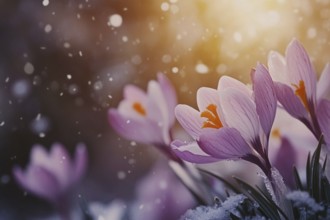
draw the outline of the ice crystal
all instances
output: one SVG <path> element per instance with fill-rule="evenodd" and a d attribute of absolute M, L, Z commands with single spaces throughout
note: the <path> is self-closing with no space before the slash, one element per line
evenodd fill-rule
<path fill-rule="evenodd" d="M 181 218 L 181 220 L 220 220 L 229 219 L 231 213 L 237 216 L 241 216 L 240 215 L 238 211 L 238 206 L 243 203 L 243 202 L 246 198 L 244 195 L 240 194 L 233 196 L 227 198 L 227 199 L 221 206 L 217 206 L 217 205 L 212 207 L 208 206 L 200 206 L 195 209 L 188 210 Z"/>
<path fill-rule="evenodd" d="M 294 207 L 297 208 L 302 209 L 306 209 L 306 210 L 309 214 L 313 214 L 324 210 L 324 207 L 319 204 L 312 198 L 311 198 L 307 192 L 299 191 L 294 191 L 289 193 L 288 193 L 286 197 L 288 199 L 292 201 Z"/>

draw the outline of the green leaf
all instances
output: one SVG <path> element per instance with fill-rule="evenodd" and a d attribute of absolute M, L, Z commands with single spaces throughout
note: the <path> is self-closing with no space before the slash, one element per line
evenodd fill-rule
<path fill-rule="evenodd" d="M 278 211 L 280 210 L 278 206 L 270 199 L 265 196 L 254 188 L 242 180 L 236 177 L 233 178 L 244 188 L 246 193 L 244 194 L 248 197 L 257 202 L 260 207 L 262 213 L 266 216 L 271 219 L 276 219 L 280 220 L 281 218 Z M 286 219 L 289 219 L 284 215 L 282 216 Z"/>
<path fill-rule="evenodd" d="M 320 165 L 319 160 L 320 162 L 320 157 L 321 149 L 323 141 L 323 136 L 321 136 L 317 147 L 311 159 L 311 174 L 310 172 L 311 178 L 310 182 L 311 190 L 311 196 L 318 202 L 320 201 L 320 197 L 321 197 L 320 193 L 321 181 L 320 169 Z"/>
<path fill-rule="evenodd" d="M 198 168 L 198 170 L 215 178 L 221 182 L 222 182 L 231 190 L 237 194 L 241 193 L 242 192 L 238 189 L 231 183 L 222 177 L 212 172 Z"/>
<path fill-rule="evenodd" d="M 298 189 L 302 191 L 304 190 L 303 187 L 302 183 L 300 178 L 296 167 L 294 165 L 293 170 L 293 172 L 296 185 Z"/>

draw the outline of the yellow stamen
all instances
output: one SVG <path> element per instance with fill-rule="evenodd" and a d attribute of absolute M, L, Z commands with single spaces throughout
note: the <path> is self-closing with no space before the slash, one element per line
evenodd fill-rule
<path fill-rule="evenodd" d="M 205 118 L 207 119 L 203 124 L 202 128 L 214 128 L 218 129 L 222 127 L 224 127 L 223 126 L 217 112 L 217 106 L 213 104 L 209 104 L 211 105 L 208 105 L 205 111 L 201 112 L 200 116 Z"/>
<path fill-rule="evenodd" d="M 137 102 L 134 102 L 132 106 L 135 111 L 141 115 L 144 116 L 146 115 L 146 111 L 144 107 L 143 107 L 141 103 Z"/>
<path fill-rule="evenodd" d="M 276 138 L 280 138 L 281 137 L 281 133 L 279 129 L 278 128 L 274 128 L 276 129 L 273 129 L 272 134 L 271 132 L 272 137 Z"/>
<path fill-rule="evenodd" d="M 306 109 L 309 110 L 308 102 L 307 97 L 304 81 L 302 80 L 299 81 L 299 86 L 295 84 L 292 85 L 296 88 L 295 93 L 295 95 L 299 97 L 301 100 Z"/>

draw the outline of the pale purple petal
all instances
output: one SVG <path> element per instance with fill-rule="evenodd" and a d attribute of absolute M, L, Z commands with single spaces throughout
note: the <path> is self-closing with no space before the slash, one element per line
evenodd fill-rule
<path fill-rule="evenodd" d="M 30 155 L 30 163 L 38 166 L 45 167 L 48 169 L 51 169 L 50 162 L 49 164 L 50 159 L 50 155 L 48 153 L 44 148 L 43 146 L 37 144 L 33 146 Z"/>
<path fill-rule="evenodd" d="M 248 94 L 250 97 L 252 94 L 252 90 L 248 88 L 245 84 L 238 80 L 228 76 L 222 76 L 219 81 L 217 90 L 220 91 L 224 90 L 228 88 L 234 88 L 242 92 L 243 93 Z"/>
<path fill-rule="evenodd" d="M 307 112 L 301 101 L 294 93 L 292 89 L 288 86 L 284 84 L 275 82 L 274 85 L 277 98 L 287 112 L 294 117 L 299 119 L 306 118 L 307 118 Z"/>
<path fill-rule="evenodd" d="M 317 107 L 317 117 L 321 130 L 323 134 L 329 150 L 330 148 L 330 101 L 324 99 L 320 101 Z"/>
<path fill-rule="evenodd" d="M 286 67 L 286 63 L 285 59 L 282 55 L 277 52 L 273 51 L 272 50 L 269 54 L 268 59 L 268 64 L 269 72 L 271 76 L 274 81 L 279 82 L 286 84 L 288 84 L 290 83 L 288 79 Z"/>
<path fill-rule="evenodd" d="M 147 96 L 145 92 L 143 90 L 136 86 L 132 85 L 126 85 L 124 88 L 124 98 L 129 100 L 132 101 L 146 102 L 147 98 Z"/>
<path fill-rule="evenodd" d="M 72 168 L 72 164 L 71 159 L 67 151 L 64 147 L 64 146 L 58 143 L 54 143 L 51 148 L 50 156 L 50 160 L 49 160 L 47 169 L 56 177 L 62 188 L 66 188 L 70 185 L 72 176 L 71 176 L 73 171 Z"/>
<path fill-rule="evenodd" d="M 197 105 L 200 111 L 203 111 L 211 104 L 218 106 L 219 106 L 219 95 L 217 90 L 210 88 L 204 87 L 202 87 L 198 89 L 197 94 Z"/>
<path fill-rule="evenodd" d="M 164 143 L 163 139 L 162 132 L 159 126 L 154 122 L 147 119 L 143 120 L 134 120 L 123 116 L 115 109 L 110 109 L 108 112 L 109 121 L 112 126 L 116 131 L 118 133 L 123 137 L 127 139 L 143 143 L 151 144 L 158 143 Z"/>
<path fill-rule="evenodd" d="M 162 129 L 163 138 L 166 144 L 169 144 L 170 140 L 169 134 L 170 126 L 170 115 L 168 111 L 168 106 L 165 97 L 165 95 L 161 89 L 160 84 L 153 80 L 149 82 L 148 86 L 148 90 L 149 104 L 150 104 L 147 109 L 147 110 L 150 114 L 152 111 L 152 120 L 159 125 Z"/>
<path fill-rule="evenodd" d="M 219 159 L 213 157 L 207 154 L 203 151 L 200 148 L 196 142 L 192 142 L 188 143 L 178 140 L 176 140 L 171 143 L 172 151 L 180 158 L 183 160 L 193 163 L 201 164 L 206 163 L 210 163 L 218 161 Z"/>
<path fill-rule="evenodd" d="M 258 116 L 256 112 L 256 108 L 255 104 L 249 96 L 237 90 L 232 88 L 228 88 L 220 93 L 220 97 L 222 109 L 224 114 L 227 125 L 230 127 L 236 128 L 240 133 L 245 140 L 252 142 L 255 138 L 259 136 L 260 128 L 260 124 Z"/>
<path fill-rule="evenodd" d="M 196 140 L 197 140 L 201 132 L 204 120 L 200 117 L 200 113 L 198 111 L 187 105 L 185 105 L 179 104 L 175 109 L 175 114 L 178 121 L 181 125 L 188 133 L 191 136 Z"/>
<path fill-rule="evenodd" d="M 149 113 L 147 107 L 148 99 L 146 103 L 136 102 L 139 103 L 145 108 L 146 112 L 147 115 L 142 115 L 133 108 L 133 103 L 134 105 L 135 101 L 132 101 L 127 99 L 123 99 L 119 104 L 117 109 L 120 114 L 126 117 L 133 118 L 137 120 L 142 120 L 146 117 L 149 117 L 150 115 L 150 111 Z"/>
<path fill-rule="evenodd" d="M 317 85 L 317 100 L 321 100 L 322 98 L 326 99 L 330 99 L 330 64 L 328 63 L 327 63 L 321 75 Z"/>
<path fill-rule="evenodd" d="M 222 128 L 220 129 L 212 129 L 206 130 L 201 134 L 200 139 L 198 143 L 202 150 L 213 157 L 220 159 L 231 159 L 233 160 L 241 158 L 249 154 L 252 154 L 252 150 L 237 130 L 233 128 Z"/>
<path fill-rule="evenodd" d="M 79 180 L 81 178 L 85 171 L 87 166 L 87 153 L 86 146 L 83 144 L 81 143 L 77 145 L 74 157 L 73 168 L 74 171 L 73 176 L 73 181 L 75 182 Z"/>
<path fill-rule="evenodd" d="M 294 187 L 293 169 L 294 164 L 296 167 L 297 163 L 297 154 L 294 149 L 294 148 L 291 143 L 287 138 L 282 138 L 281 145 L 279 150 L 276 155 L 274 159 L 273 165 L 278 169 L 284 180 L 286 184 L 292 188 Z"/>
<path fill-rule="evenodd" d="M 299 81 L 302 80 L 305 84 L 306 93 L 308 100 L 315 101 L 316 95 L 316 81 L 317 81 L 315 72 L 309 57 L 307 53 L 301 44 L 295 39 L 288 45 L 286 52 L 287 73 L 292 83 L 299 85 Z"/>
<path fill-rule="evenodd" d="M 167 77 L 163 74 L 159 73 L 158 75 L 157 73 L 157 78 L 162 91 L 166 100 L 168 112 L 169 114 L 170 127 L 171 126 L 174 124 L 175 120 L 174 110 L 176 105 L 177 105 L 177 98 L 175 89 Z"/>
<path fill-rule="evenodd" d="M 24 173 L 18 166 L 13 169 L 13 174 L 18 183 L 26 190 L 40 197 L 48 200 L 52 202 L 56 202 L 57 197 L 58 197 L 61 190 L 60 186 L 55 176 L 47 170 L 40 166 L 34 165 L 29 165 Z"/>
<path fill-rule="evenodd" d="M 270 132 L 275 116 L 276 110 L 277 100 L 274 88 L 273 82 L 266 68 L 262 65 L 258 64 L 256 68 L 255 72 L 252 73 L 253 86 L 254 96 L 255 96 L 256 110 L 259 116 L 260 123 L 266 135 L 268 136 Z"/>

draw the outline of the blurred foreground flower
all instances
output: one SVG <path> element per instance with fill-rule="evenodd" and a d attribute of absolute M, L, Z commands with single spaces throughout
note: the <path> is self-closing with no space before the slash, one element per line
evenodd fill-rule
<path fill-rule="evenodd" d="M 137 198 L 132 207 L 130 215 L 132 220 L 164 220 L 177 219 L 188 209 L 195 205 L 194 199 L 187 189 L 178 179 L 171 170 L 169 166 L 163 163 L 160 163 L 155 166 L 145 178 L 138 184 L 137 189 Z"/>
<path fill-rule="evenodd" d="M 27 191 L 39 197 L 49 201 L 57 208 L 61 215 L 66 215 L 62 218 L 69 218 L 67 212 L 70 212 L 70 204 L 68 204 L 69 196 L 70 191 L 73 187 L 81 178 L 85 171 L 87 163 L 87 154 L 85 146 L 82 143 L 77 146 L 73 160 L 71 160 L 69 154 L 63 146 L 57 143 L 52 145 L 50 153 L 47 153 L 43 147 L 39 145 L 35 145 L 32 149 L 30 156 L 30 162 L 25 171 L 18 167 L 13 168 L 13 174 L 18 183 Z"/>
<path fill-rule="evenodd" d="M 173 156 L 169 147 L 168 147 L 171 141 L 171 129 L 175 121 L 174 110 L 177 103 L 175 90 L 169 80 L 162 74 L 158 74 L 158 80 L 157 82 L 153 80 L 149 82 L 147 92 L 147 94 L 139 88 L 133 85 L 127 85 L 124 89 L 124 100 L 121 101 L 117 109 L 113 108 L 109 109 L 109 121 L 113 128 L 122 136 L 129 140 L 136 141 L 142 143 L 155 145 L 160 150 L 168 156 L 173 159 L 174 155 Z"/>
<path fill-rule="evenodd" d="M 317 81 L 317 76 L 307 53 L 303 47 L 295 38 L 288 46 L 285 53 L 285 57 L 276 52 L 271 52 L 269 55 L 268 64 L 270 73 L 275 83 L 275 89 L 277 97 L 279 101 L 287 112 L 305 124 L 309 128 L 316 138 L 318 140 L 323 132 L 325 139 L 329 149 L 330 145 L 330 100 L 330 68 L 329 64 L 326 65 L 318 82 Z"/>

